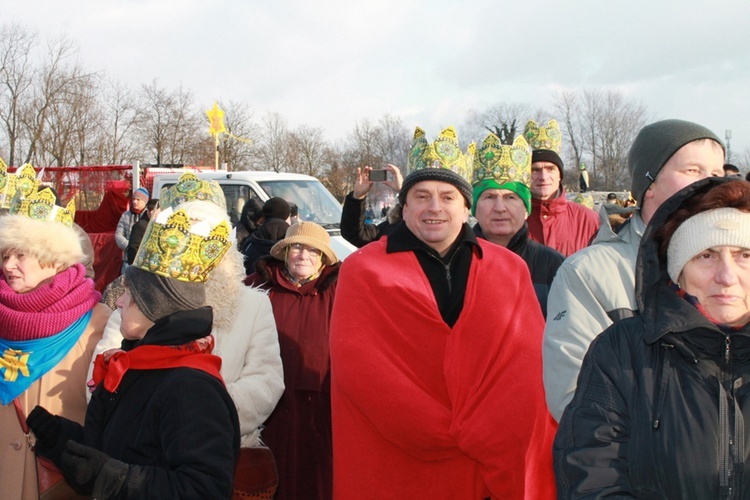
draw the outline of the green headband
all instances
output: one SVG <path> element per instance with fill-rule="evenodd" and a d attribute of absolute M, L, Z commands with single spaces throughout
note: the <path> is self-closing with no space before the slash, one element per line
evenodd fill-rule
<path fill-rule="evenodd" d="M 482 193 L 489 189 L 504 189 L 512 191 L 518 195 L 523 201 L 528 214 L 531 214 L 531 194 L 528 186 L 520 182 L 513 181 L 500 184 L 495 179 L 485 179 L 476 184 L 473 190 L 473 201 L 471 209 L 472 215 L 476 216 L 476 210 L 477 202 Z"/>

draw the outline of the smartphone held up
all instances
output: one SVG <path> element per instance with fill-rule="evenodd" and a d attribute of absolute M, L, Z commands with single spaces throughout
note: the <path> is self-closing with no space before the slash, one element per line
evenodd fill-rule
<path fill-rule="evenodd" d="M 387 178 L 388 171 L 384 169 L 373 169 L 369 171 L 369 180 L 375 182 L 382 182 L 387 181 L 388 177 Z"/>

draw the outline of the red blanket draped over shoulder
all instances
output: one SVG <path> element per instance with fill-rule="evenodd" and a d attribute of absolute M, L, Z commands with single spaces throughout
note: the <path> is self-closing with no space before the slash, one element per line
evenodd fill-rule
<path fill-rule="evenodd" d="M 332 395 L 334 451 L 334 495 L 337 499 L 424 498 L 477 499 L 489 496 L 506 499 L 542 499 L 555 497 L 552 450 L 555 425 L 547 410 L 543 393 L 541 346 L 544 323 L 524 261 L 505 249 L 480 240 L 484 257 L 473 256 L 462 314 L 452 329 L 441 319 L 432 290 L 413 252 L 385 253 L 386 239 L 368 245 L 346 259 L 341 270 L 331 329 Z"/>

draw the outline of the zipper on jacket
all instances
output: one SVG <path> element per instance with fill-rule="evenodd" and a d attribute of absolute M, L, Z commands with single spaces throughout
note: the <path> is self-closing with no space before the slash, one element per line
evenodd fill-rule
<path fill-rule="evenodd" d="M 724 498 L 734 498 L 737 488 L 739 477 L 744 468 L 744 417 L 734 394 L 735 385 L 733 379 L 733 370 L 731 364 L 731 337 L 725 334 L 724 366 L 720 377 L 719 388 L 720 464 L 720 489 Z"/>

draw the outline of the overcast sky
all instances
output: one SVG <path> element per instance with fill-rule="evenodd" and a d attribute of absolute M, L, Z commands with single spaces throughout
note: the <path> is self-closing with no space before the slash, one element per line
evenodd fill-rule
<path fill-rule="evenodd" d="M 180 86 L 193 92 L 199 104 L 209 110 L 214 100 L 247 102 L 257 119 L 267 112 L 277 112 L 293 127 L 304 125 L 323 128 L 329 140 L 341 139 L 361 119 L 377 120 L 387 113 L 399 116 L 408 127 L 421 126 L 433 138 L 443 126 L 462 124 L 469 109 L 482 110 L 499 102 L 526 103 L 534 109 L 549 108 L 553 94 L 560 89 L 615 89 L 646 106 L 653 119 L 679 118 L 700 122 L 724 138 L 726 129 L 732 131 L 731 150 L 738 154 L 750 145 L 750 52 L 746 44 L 750 4 L 747 0 L 714 1 L 639 0 L 517 1 L 378 0 L 370 2 L 331 0 L 308 1 L 198 0 L 31 0 L 27 2 L 3 2 L 0 22 L 17 22 L 47 39 L 64 34 L 77 43 L 82 64 L 136 88 L 157 78 L 158 86 L 173 90 Z"/>

